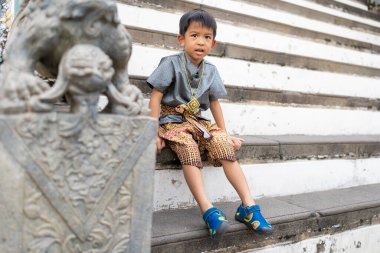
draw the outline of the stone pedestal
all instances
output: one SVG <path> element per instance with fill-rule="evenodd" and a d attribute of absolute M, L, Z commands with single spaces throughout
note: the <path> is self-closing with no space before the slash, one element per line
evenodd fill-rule
<path fill-rule="evenodd" d="M 47 113 L 29 113 L 13 115 L 0 115 L 0 253 L 28 252 L 39 253 L 101 253 L 150 252 L 153 182 L 155 162 L 155 139 L 157 122 L 151 118 L 142 116 L 127 117 L 120 115 L 99 114 L 94 118 L 88 118 L 80 114 L 61 114 L 54 112 Z"/>

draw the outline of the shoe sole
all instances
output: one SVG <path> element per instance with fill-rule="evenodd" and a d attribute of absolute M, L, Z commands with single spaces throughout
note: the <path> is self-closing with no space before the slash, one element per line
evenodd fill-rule
<path fill-rule="evenodd" d="M 259 233 L 259 234 L 268 236 L 272 234 L 273 234 L 273 228 L 269 229 L 264 229 L 260 231 L 259 230 L 255 230 L 252 226 L 252 224 L 248 223 L 239 217 L 240 216 L 235 215 L 235 220 L 240 222 L 247 226 L 249 230 Z"/>
<path fill-rule="evenodd" d="M 218 240 L 222 238 L 224 234 L 228 231 L 230 226 L 227 222 L 223 222 L 218 229 L 216 235 L 213 239 L 217 239 Z"/>

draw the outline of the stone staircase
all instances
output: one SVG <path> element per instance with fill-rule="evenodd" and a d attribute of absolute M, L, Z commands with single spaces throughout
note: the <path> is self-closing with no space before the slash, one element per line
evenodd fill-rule
<path fill-rule="evenodd" d="M 141 88 L 148 98 L 150 90 L 144 82 L 158 64 L 161 57 L 179 52 L 177 38 L 179 17 L 186 11 L 193 8 L 203 8 L 215 16 L 218 24 L 217 45 L 208 59 L 216 65 L 230 95 L 222 103 L 227 127 L 231 134 L 242 136 L 247 141 L 237 155 L 246 175 L 253 195 L 262 206 L 265 214 L 274 225 L 276 231 L 273 236 L 266 238 L 250 233 L 240 224 L 233 222 L 233 212 L 237 205 L 238 197 L 225 178 L 222 168 L 214 168 L 206 163 L 203 173 L 210 199 L 225 210 L 233 226 L 223 241 L 211 241 L 199 212 L 183 177 L 177 157 L 167 148 L 158 156 L 155 174 L 155 186 L 152 252 L 237 252 L 255 250 L 265 246 L 300 241 L 322 235 L 341 232 L 369 225 L 376 227 L 380 213 L 379 187 L 380 181 L 380 16 L 367 11 L 363 1 L 355 0 L 222 0 L 119 0 L 118 5 L 121 20 L 131 33 L 134 43 L 129 68 L 131 82 Z"/>
<path fill-rule="evenodd" d="M 315 251 L 323 245 L 327 244 L 328 240 L 320 240 L 310 247 L 310 251 L 305 251 L 301 248 L 295 251 L 278 250 L 274 252 L 345 252 L 341 249 L 352 249 L 359 242 L 364 246 L 358 251 L 344 251 L 349 252 L 377 253 L 380 245 L 378 238 L 380 231 L 380 196 L 373 192 L 380 192 L 380 184 L 374 184 L 342 189 L 308 193 L 287 196 L 262 198 L 257 201 L 265 209 L 265 213 L 272 223 L 275 229 L 274 235 L 267 237 L 249 232 L 244 225 L 230 218 L 231 228 L 220 241 L 211 240 L 204 224 L 195 218 L 199 215 L 199 208 L 180 209 L 159 211 L 154 214 L 153 225 L 152 252 L 243 252 L 257 252 L 248 250 L 251 249 L 272 246 L 290 241 L 295 242 L 323 235 L 337 234 L 349 230 L 354 230 L 364 226 L 371 226 L 377 235 L 374 242 L 361 240 L 357 237 L 355 241 L 351 241 L 339 249 L 325 247 L 325 251 Z M 229 218 L 234 216 L 238 202 L 224 202 L 218 204 L 225 212 Z"/>

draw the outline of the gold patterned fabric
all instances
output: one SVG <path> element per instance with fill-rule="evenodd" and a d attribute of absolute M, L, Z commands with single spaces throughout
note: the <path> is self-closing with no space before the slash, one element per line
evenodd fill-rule
<path fill-rule="evenodd" d="M 215 166 L 221 166 L 220 160 L 236 161 L 235 153 L 232 144 L 228 141 L 228 137 L 226 133 L 216 125 L 206 120 L 196 120 L 196 117 L 190 117 L 186 110 L 182 113 L 172 107 L 161 105 L 161 115 L 174 114 L 183 114 L 185 121 L 182 123 L 168 123 L 160 125 L 159 130 L 159 136 L 164 139 L 168 145 L 177 155 L 182 165 L 190 165 L 202 168 L 203 166 L 201 158 L 201 154 L 206 150 L 209 161 Z M 199 129 L 202 128 L 211 136 L 209 138 L 205 138 L 205 132 Z"/>

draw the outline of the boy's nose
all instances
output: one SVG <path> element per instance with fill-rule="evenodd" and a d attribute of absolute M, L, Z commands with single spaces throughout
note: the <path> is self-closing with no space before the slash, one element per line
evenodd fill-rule
<path fill-rule="evenodd" d="M 198 43 L 198 44 L 202 45 L 205 44 L 205 39 L 200 37 L 199 36 Z"/>

